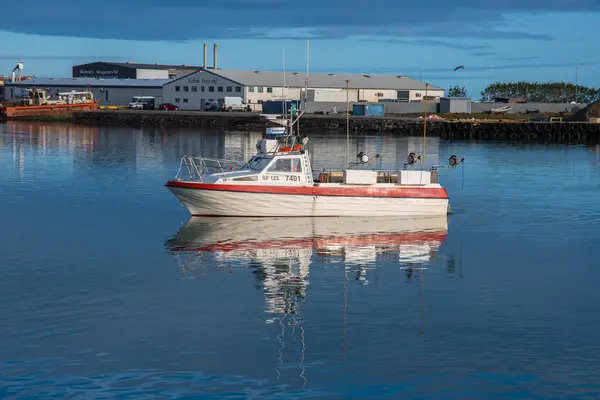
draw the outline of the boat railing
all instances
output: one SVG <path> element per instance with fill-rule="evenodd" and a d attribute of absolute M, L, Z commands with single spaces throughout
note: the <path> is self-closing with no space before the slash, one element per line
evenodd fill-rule
<path fill-rule="evenodd" d="M 191 181 L 198 181 L 202 182 L 202 176 L 206 174 L 222 173 L 242 168 L 245 164 L 244 162 L 220 159 L 215 158 L 195 157 L 184 155 L 181 160 L 179 168 L 176 177 L 177 181 L 185 178 Z M 187 177 L 182 176 L 182 171 L 187 172 Z"/>
<path fill-rule="evenodd" d="M 336 170 L 331 170 L 313 170 L 313 175 L 318 175 L 317 181 L 324 183 L 344 183 L 344 173 L 342 169 Z M 377 172 L 377 183 L 397 183 L 399 175 L 401 170 L 397 169 L 381 169 L 377 170 L 373 170 Z M 428 170 L 431 174 L 431 183 L 438 183 L 438 170 Z"/>

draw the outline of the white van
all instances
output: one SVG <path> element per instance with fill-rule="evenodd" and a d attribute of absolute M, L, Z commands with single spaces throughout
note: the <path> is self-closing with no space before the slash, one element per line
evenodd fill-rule
<path fill-rule="evenodd" d="M 210 110 L 221 111 L 243 111 L 247 109 L 247 106 L 243 104 L 243 99 L 240 97 L 224 97 L 216 100 L 212 99 L 207 100 L 205 104 L 205 110 L 210 111 Z"/>
<path fill-rule="evenodd" d="M 135 109 L 155 109 L 155 98 L 152 96 L 134 96 L 131 102 L 129 103 L 128 108 Z"/>

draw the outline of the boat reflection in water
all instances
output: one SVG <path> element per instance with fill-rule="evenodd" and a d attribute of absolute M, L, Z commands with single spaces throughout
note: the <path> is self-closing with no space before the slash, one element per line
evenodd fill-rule
<path fill-rule="evenodd" d="M 413 219 L 347 218 L 223 218 L 192 217 L 179 231 L 176 236 L 166 242 L 166 248 L 178 257 L 182 275 L 187 278 L 216 265 L 219 269 L 234 264 L 244 264 L 256 268 L 255 273 L 262 284 L 267 303 L 267 312 L 282 314 L 292 312 L 290 297 L 304 297 L 308 286 L 309 267 L 314 257 L 318 257 L 319 264 L 337 262 L 345 264 L 346 268 L 355 272 L 359 281 L 364 284 L 368 283 L 367 274 L 368 267 L 375 267 L 380 260 L 396 260 L 401 268 L 416 269 L 430 263 L 447 235 L 448 228 L 446 216 Z"/>
<path fill-rule="evenodd" d="M 167 240 L 165 246 L 179 259 L 182 276 L 190 278 L 211 268 L 229 268 L 233 265 L 247 265 L 251 267 L 259 283 L 256 287 L 264 291 L 266 306 L 265 313 L 270 314 L 265 320 L 266 324 L 277 323 L 277 339 L 279 346 L 279 365 L 275 368 L 278 380 L 284 364 L 297 363 L 302 386 L 306 385 L 307 379 L 305 365 L 306 350 L 303 312 L 309 280 L 309 268 L 312 262 L 316 265 L 330 264 L 344 266 L 340 276 L 340 282 L 343 286 L 343 319 L 341 341 L 341 350 L 346 350 L 347 303 L 348 285 L 352 276 L 362 285 L 368 284 L 367 271 L 384 261 L 388 264 L 395 262 L 405 270 L 408 278 L 417 270 L 421 283 L 421 308 L 423 303 L 422 269 L 433 262 L 438 249 L 447 236 L 448 228 L 446 216 L 414 219 L 342 218 L 214 218 L 192 217 L 171 240 Z"/>

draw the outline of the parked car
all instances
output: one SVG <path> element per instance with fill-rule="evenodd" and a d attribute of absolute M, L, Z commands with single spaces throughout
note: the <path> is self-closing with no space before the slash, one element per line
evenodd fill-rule
<path fill-rule="evenodd" d="M 171 103 L 163 103 L 159 105 L 158 109 L 160 110 L 164 110 L 175 111 L 179 110 L 179 107 Z"/>

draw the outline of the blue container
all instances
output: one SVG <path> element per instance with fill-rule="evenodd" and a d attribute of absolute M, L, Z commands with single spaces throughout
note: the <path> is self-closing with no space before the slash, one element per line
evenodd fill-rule
<path fill-rule="evenodd" d="M 378 104 L 353 104 L 353 115 L 361 116 L 378 117 L 384 117 L 384 104 Z"/>
<path fill-rule="evenodd" d="M 267 114 L 282 114 L 284 108 L 283 101 L 279 100 L 280 101 L 262 101 L 262 113 Z M 289 113 L 291 108 L 294 103 L 297 110 L 300 108 L 300 101 L 286 100 L 286 113 Z"/>

